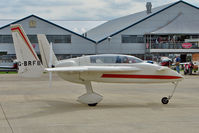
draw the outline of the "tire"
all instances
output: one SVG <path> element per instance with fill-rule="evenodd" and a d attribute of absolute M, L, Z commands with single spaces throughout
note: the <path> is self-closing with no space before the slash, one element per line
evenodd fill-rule
<path fill-rule="evenodd" d="M 169 103 L 169 99 L 167 97 L 163 97 L 161 101 L 163 105 L 164 104 L 168 104 Z"/>
<path fill-rule="evenodd" d="M 93 104 L 88 104 L 88 106 L 93 107 L 97 105 L 99 103 L 91 103 Z"/>

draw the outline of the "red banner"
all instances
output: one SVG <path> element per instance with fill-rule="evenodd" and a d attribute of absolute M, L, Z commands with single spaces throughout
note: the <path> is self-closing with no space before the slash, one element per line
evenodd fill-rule
<path fill-rule="evenodd" d="M 192 46 L 192 44 L 190 43 L 183 43 L 182 46 L 184 48 L 191 48 Z"/>

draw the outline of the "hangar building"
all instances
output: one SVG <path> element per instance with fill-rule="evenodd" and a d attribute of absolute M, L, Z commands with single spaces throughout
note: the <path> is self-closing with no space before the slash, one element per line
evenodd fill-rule
<path fill-rule="evenodd" d="M 182 1 L 177 2 L 173 3 L 154 8 L 150 8 L 152 7 L 151 3 L 147 3 L 146 6 L 147 10 L 126 16 L 109 21 L 97 27 L 90 30 L 86 33 L 87 37 L 97 42 L 97 53 L 116 53 L 136 55 L 142 58 L 157 58 L 161 56 L 173 56 L 176 54 L 180 54 L 185 59 L 187 55 L 191 55 L 194 53 L 199 53 L 199 8 L 186 2 Z"/>
<path fill-rule="evenodd" d="M 175 56 L 176 54 L 180 55 L 184 62 L 189 55 L 199 53 L 199 8 L 184 1 L 177 1 L 169 4 L 153 8 L 152 7 L 151 3 L 147 3 L 145 11 L 140 12 L 115 19 L 102 24 L 84 33 L 84 36 L 76 33 L 39 17 L 34 15 L 29 16 L 14 22 L 10 24 L 18 23 L 22 25 L 25 31 L 28 35 L 37 52 L 39 53 L 36 34 L 46 34 L 49 41 L 53 43 L 53 48 L 58 58 L 65 58 L 69 56 L 77 56 L 87 54 L 93 54 L 114 53 L 135 55 L 143 59 L 157 59 L 162 56 Z M 11 56 L 15 56 L 15 54 L 9 24 L 0 28 L 0 55 L 5 54 Z"/>
<path fill-rule="evenodd" d="M 31 42 L 37 53 L 39 53 L 37 34 L 44 34 L 46 35 L 49 42 L 53 42 L 53 49 L 58 57 L 59 58 L 65 58 L 71 55 L 76 56 L 78 56 L 84 54 L 94 54 L 95 52 L 95 41 L 92 40 L 85 37 L 74 32 L 64 28 L 46 20 L 34 15 L 30 15 L 30 16 L 24 18 L 7 25 L 0 28 L 0 55 L 7 55 L 6 57 L 10 58 L 15 57 L 15 53 L 12 36 L 11 35 L 10 25 L 13 24 L 21 24 L 24 30 L 28 36 Z"/>

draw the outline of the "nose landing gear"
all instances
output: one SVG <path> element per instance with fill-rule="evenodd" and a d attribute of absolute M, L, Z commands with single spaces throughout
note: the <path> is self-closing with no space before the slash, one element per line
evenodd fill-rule
<path fill-rule="evenodd" d="M 162 104 L 168 104 L 170 99 L 173 97 L 175 91 L 178 84 L 178 82 L 171 82 L 174 84 L 174 88 L 171 94 L 172 95 L 170 95 L 167 97 L 163 97 L 161 100 Z"/>

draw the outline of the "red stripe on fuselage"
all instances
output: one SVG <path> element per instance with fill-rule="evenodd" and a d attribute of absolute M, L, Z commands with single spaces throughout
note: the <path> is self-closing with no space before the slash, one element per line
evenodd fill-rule
<path fill-rule="evenodd" d="M 38 60 L 39 60 L 33 51 L 25 36 L 19 27 L 15 27 L 10 29 L 13 31 L 14 31 L 18 30 L 22 37 L 25 42 L 33 55 L 37 61 Z"/>
<path fill-rule="evenodd" d="M 100 77 L 105 78 L 130 78 L 145 79 L 177 79 L 182 78 L 178 76 L 174 76 L 162 75 L 134 75 L 120 74 L 104 74 Z"/>

